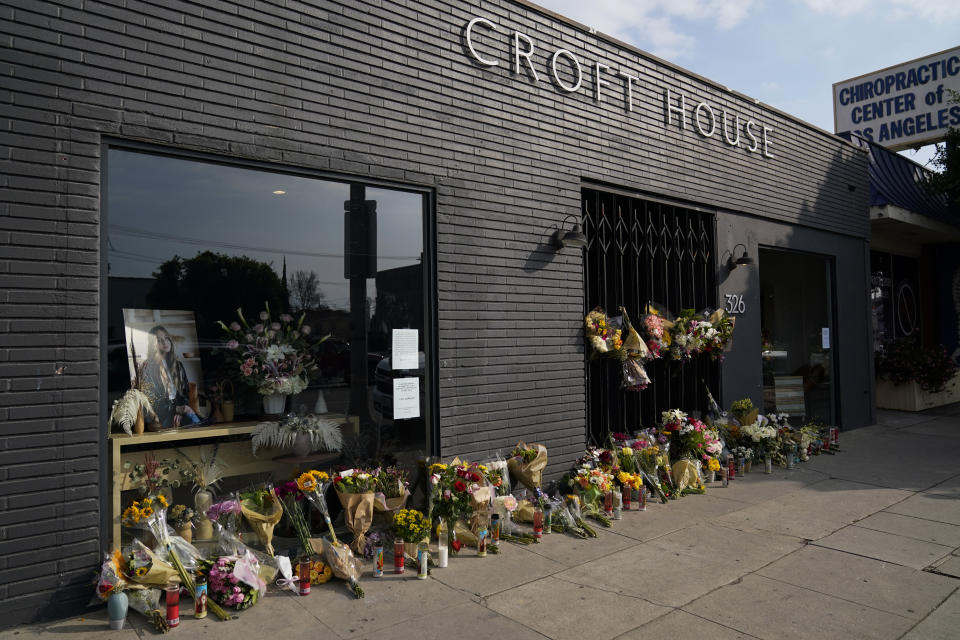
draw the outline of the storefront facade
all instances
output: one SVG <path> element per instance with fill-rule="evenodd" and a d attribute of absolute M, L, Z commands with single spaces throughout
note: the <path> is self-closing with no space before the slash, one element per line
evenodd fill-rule
<path fill-rule="evenodd" d="M 315 273 L 315 329 L 331 335 L 324 396 L 310 395 L 310 409 L 328 408 L 437 455 L 484 458 L 526 439 L 548 445 L 552 477 L 566 470 L 591 436 L 638 427 L 657 407 L 700 402 L 704 381 L 725 405 L 743 396 L 762 404 L 778 374 L 802 378 L 820 418 L 850 429 L 873 422 L 868 298 L 869 268 L 866 155 L 846 141 L 523 1 L 437 2 L 412 3 L 229 3 L 133 2 L 84 6 L 45 1 L 5 11 L 4 164 L 2 301 L 3 439 L 0 601 L 7 602 L 9 624 L 77 609 L 89 601 L 89 575 L 109 541 L 113 468 L 106 428 L 110 399 L 124 386 L 125 308 L 194 312 L 197 348 L 179 352 L 212 372 L 217 364 L 205 359 L 213 323 L 240 306 L 255 314 L 261 299 L 286 290 L 273 307 L 289 300 L 295 272 Z M 604 374 L 585 366 L 583 315 L 594 306 L 642 305 L 645 299 L 678 308 L 724 306 L 737 317 L 734 346 L 722 365 L 685 370 L 682 394 L 675 375 L 664 371 L 633 405 L 599 412 L 592 390 Z M 391 369 L 381 366 L 397 328 L 416 329 L 420 366 L 404 375 L 419 380 L 418 422 L 382 427 L 397 408 Z M 581 222 L 590 246 L 557 248 L 552 237 Z M 178 256 L 178 273 L 166 290 L 157 284 Z M 816 274 L 786 286 L 769 274 Z M 148 325 L 184 321 L 163 314 L 138 319 Z"/>

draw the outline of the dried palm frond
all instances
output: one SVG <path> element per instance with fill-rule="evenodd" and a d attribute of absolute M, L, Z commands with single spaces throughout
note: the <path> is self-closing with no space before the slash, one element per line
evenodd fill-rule
<path fill-rule="evenodd" d="M 140 389 L 130 389 L 114 402 L 111 412 L 110 423 L 123 429 L 128 435 L 132 435 L 133 426 L 136 422 L 141 411 L 146 422 L 152 422 L 158 420 L 148 398 Z"/>
<path fill-rule="evenodd" d="M 201 456 L 197 462 L 191 459 L 188 455 L 178 448 L 176 450 L 180 457 L 184 459 L 189 467 L 189 471 L 186 475 L 183 468 L 180 475 L 186 479 L 187 474 L 197 490 L 202 490 L 216 486 L 224 476 L 224 468 L 217 460 L 217 456 L 219 447 L 219 443 L 214 446 L 212 454 L 209 457 L 201 452 Z"/>
<path fill-rule="evenodd" d="M 260 447 L 287 449 L 291 448 L 299 435 L 304 434 L 309 436 L 312 450 L 321 450 L 335 452 L 341 450 L 343 439 L 339 425 L 331 420 L 309 414 L 305 416 L 291 415 L 280 421 L 261 422 L 254 429 L 252 433 L 252 447 L 254 455 Z"/>

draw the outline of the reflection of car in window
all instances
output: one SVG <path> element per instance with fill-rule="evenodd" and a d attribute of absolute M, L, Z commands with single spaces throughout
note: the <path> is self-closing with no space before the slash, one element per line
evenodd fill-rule
<path fill-rule="evenodd" d="M 391 360 L 389 356 L 382 359 L 376 367 L 374 376 L 375 384 L 372 395 L 374 411 L 385 420 L 393 420 L 393 379 L 417 377 L 421 380 L 419 386 L 421 410 L 425 394 L 424 374 L 425 366 L 425 353 L 420 351 L 418 361 L 419 365 L 418 369 L 392 369 Z"/>
<path fill-rule="evenodd" d="M 332 336 L 318 346 L 316 359 L 319 370 L 320 382 L 324 384 L 328 384 L 340 382 L 349 383 L 351 379 L 351 354 L 349 342 L 341 338 Z M 369 384 L 373 381 L 375 368 L 382 359 L 382 354 L 374 353 L 367 353 L 367 380 Z"/>

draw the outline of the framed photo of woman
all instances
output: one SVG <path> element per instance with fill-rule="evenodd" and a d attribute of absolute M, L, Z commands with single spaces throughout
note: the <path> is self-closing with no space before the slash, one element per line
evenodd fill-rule
<path fill-rule="evenodd" d="M 197 386 L 203 379 L 194 311 L 176 310 L 128 309 L 123 310 L 128 363 L 132 386 L 141 390 L 148 397 L 164 428 L 175 428 L 200 423 Z"/>

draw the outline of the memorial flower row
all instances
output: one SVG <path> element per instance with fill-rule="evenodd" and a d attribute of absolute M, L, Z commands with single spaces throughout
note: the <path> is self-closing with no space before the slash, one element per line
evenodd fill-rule
<path fill-rule="evenodd" d="M 505 544 L 544 544 L 546 534 L 566 534 L 585 539 L 597 537 L 597 527 L 615 527 L 625 512 L 646 510 L 648 499 L 665 503 L 729 482 L 759 464 L 770 474 L 774 465 L 791 468 L 813 455 L 837 451 L 839 430 L 812 423 L 794 428 L 785 414 L 763 416 L 746 401 L 740 401 L 727 413 L 703 421 L 679 409 L 663 411 L 659 424 L 627 433 L 611 433 L 605 447 L 589 447 L 562 478 L 544 485 L 543 472 L 549 459 L 546 446 L 520 442 L 508 456 L 480 462 L 460 460 L 420 462 L 413 485 L 421 509 L 407 507 L 412 491 L 407 472 L 395 467 L 303 471 L 277 487 L 266 483 L 226 497 L 196 512 L 181 505 L 173 505 L 161 494 L 146 496 L 129 505 L 121 517 L 134 539 L 104 559 L 97 582 L 97 596 L 110 602 L 111 619 L 126 605 L 146 615 L 161 632 L 179 624 L 181 595 L 194 602 L 191 614 L 204 617 L 207 611 L 224 620 L 261 602 L 269 587 L 305 595 L 336 578 L 357 598 L 365 597 L 360 576 L 380 577 L 387 573 L 385 558 L 392 558 L 392 573 L 412 573 L 424 580 L 467 549 L 478 557 L 501 553 Z M 327 494 L 335 494 L 342 508 L 341 541 L 327 505 Z M 189 531 L 202 521 L 209 525 L 210 539 L 192 545 Z M 279 545 L 273 531 L 282 521 L 290 535 Z"/>

